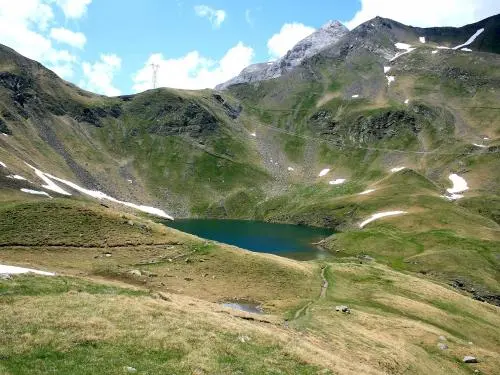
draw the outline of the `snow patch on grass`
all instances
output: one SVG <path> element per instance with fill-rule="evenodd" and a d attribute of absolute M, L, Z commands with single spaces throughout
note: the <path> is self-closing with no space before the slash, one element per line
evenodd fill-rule
<path fill-rule="evenodd" d="M 249 134 L 252 135 L 250 136 L 256 137 L 256 133 L 254 132 Z"/>
<path fill-rule="evenodd" d="M 353 95 L 352 94 L 352 98 L 359 98 L 359 95 L 357 94 Z"/>
<path fill-rule="evenodd" d="M 135 204 L 130 202 L 122 201 L 108 195 L 100 191 L 91 190 L 81 187 L 73 182 L 62 179 L 41 171 L 28 164 L 32 168 L 34 169 L 36 174 L 48 184 L 42 187 L 65 195 L 72 195 L 51 181 L 54 180 L 70 187 L 79 192 L 100 200 L 104 199 L 144 212 L 167 219 L 173 220 L 173 217 L 172 217 L 162 210 L 157 208 L 148 206 Z"/>
<path fill-rule="evenodd" d="M 321 177 L 322 177 L 329 173 L 330 169 L 328 168 L 321 170 L 318 176 Z"/>
<path fill-rule="evenodd" d="M 394 82 L 395 80 L 395 76 L 386 76 L 386 77 L 388 81 L 388 86 L 390 86 L 391 82 Z"/>
<path fill-rule="evenodd" d="M 22 180 L 27 181 L 27 179 L 19 175 L 7 175 L 6 177 L 11 179 Z"/>
<path fill-rule="evenodd" d="M 452 49 L 449 47 L 443 46 L 439 46 L 436 48 L 441 49 Z"/>
<path fill-rule="evenodd" d="M 416 49 L 410 45 L 405 43 L 395 43 L 395 46 L 397 49 L 404 50 L 404 52 L 399 52 L 389 61 L 393 61 L 403 55 L 411 52 Z"/>
<path fill-rule="evenodd" d="M 371 193 L 377 190 L 375 189 L 369 189 L 367 190 L 366 190 L 358 194 L 359 195 L 366 195 Z"/>
<path fill-rule="evenodd" d="M 0 166 L 4 168 L 7 168 L 6 164 L 0 161 Z"/>
<path fill-rule="evenodd" d="M 466 48 L 461 48 L 461 51 L 470 52 L 472 52 L 472 49 Z"/>
<path fill-rule="evenodd" d="M 384 66 L 384 73 L 386 73 L 390 71 L 391 67 L 389 66 Z"/>
<path fill-rule="evenodd" d="M 8 275 L 15 274 L 33 273 L 36 274 L 48 276 L 53 276 L 56 274 L 55 273 L 43 271 L 32 269 L 20 267 L 5 265 L 0 264 L 0 274 Z"/>
<path fill-rule="evenodd" d="M 474 146 L 482 148 L 488 148 L 488 146 L 479 144 L 473 143 Z"/>
<path fill-rule="evenodd" d="M 21 191 L 29 194 L 38 195 L 46 196 L 50 198 L 52 198 L 49 194 L 43 191 L 39 191 L 30 189 L 22 188 Z"/>
<path fill-rule="evenodd" d="M 450 179 L 453 185 L 453 187 L 447 189 L 447 193 L 454 194 L 463 192 L 469 189 L 466 180 L 462 177 L 456 174 L 450 174 L 448 178 Z"/>
<path fill-rule="evenodd" d="M 404 102 L 404 104 L 408 104 L 409 103 L 409 99 L 406 99 Z"/>
<path fill-rule="evenodd" d="M 453 201 L 464 197 L 463 195 L 459 194 L 451 194 L 447 195 L 444 195 L 443 197 L 451 201 Z"/>
<path fill-rule="evenodd" d="M 478 30 L 464 43 L 455 47 L 453 47 L 453 50 L 456 50 L 466 46 L 472 44 L 479 35 L 483 32 L 484 32 L 484 28 L 482 28 Z"/>
<path fill-rule="evenodd" d="M 345 179 L 336 179 L 328 182 L 330 183 L 328 184 L 333 185 L 338 185 L 342 184 L 347 180 Z"/>
<path fill-rule="evenodd" d="M 108 195 L 100 191 L 90 190 L 82 187 L 72 182 L 53 176 L 47 175 L 51 178 L 72 188 L 84 194 L 100 200 L 104 199 L 111 201 L 115 203 L 121 204 L 131 208 L 157 216 L 172 220 L 173 218 L 162 210 L 154 207 L 142 205 L 135 204 L 130 202 L 122 201 Z"/>
<path fill-rule="evenodd" d="M 287 170 L 290 171 L 294 171 L 294 168 L 292 167 L 288 167 Z"/>
<path fill-rule="evenodd" d="M 424 37 L 419 37 L 419 39 L 420 43 L 421 43 L 425 44 L 426 42 L 426 38 Z"/>
<path fill-rule="evenodd" d="M 438 53 L 438 50 L 434 50 L 430 53 L 434 54 Z"/>
<path fill-rule="evenodd" d="M 368 224 L 378 219 L 389 216 L 401 215 L 406 213 L 406 211 L 385 211 L 387 212 L 382 212 L 374 214 L 369 218 L 359 224 L 359 227 L 362 228 Z"/>
<path fill-rule="evenodd" d="M 393 173 L 398 172 L 406 168 L 407 167 L 402 166 L 404 167 L 396 167 L 391 169 L 392 174 Z"/>
<path fill-rule="evenodd" d="M 66 191 L 53 182 L 49 177 L 53 177 L 52 176 L 41 171 L 27 163 L 26 163 L 28 166 L 34 170 L 36 175 L 45 182 L 46 185 L 42 185 L 42 187 L 48 190 L 50 190 L 60 194 L 70 196 L 71 194 Z"/>

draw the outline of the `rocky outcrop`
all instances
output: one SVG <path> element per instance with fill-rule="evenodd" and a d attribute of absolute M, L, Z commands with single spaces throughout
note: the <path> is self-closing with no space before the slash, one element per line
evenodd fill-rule
<path fill-rule="evenodd" d="M 274 62 L 260 63 L 251 65 L 246 68 L 236 77 L 222 84 L 216 86 L 216 90 L 223 90 L 235 84 L 256 82 L 279 77 L 299 66 L 304 60 L 313 56 L 325 48 L 339 41 L 345 35 L 350 31 L 338 21 L 330 21 L 318 30 L 299 42 L 281 58 Z"/>

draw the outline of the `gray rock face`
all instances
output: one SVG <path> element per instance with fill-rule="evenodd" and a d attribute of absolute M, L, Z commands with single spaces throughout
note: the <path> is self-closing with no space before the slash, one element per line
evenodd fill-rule
<path fill-rule="evenodd" d="M 247 67 L 237 76 L 226 82 L 216 86 L 216 90 L 223 90 L 235 84 L 256 82 L 276 78 L 292 70 L 299 65 L 306 59 L 318 53 L 325 48 L 334 44 L 350 31 L 338 21 L 330 21 L 313 33 L 299 42 L 281 58 L 274 62 L 260 63 L 251 65 Z"/>

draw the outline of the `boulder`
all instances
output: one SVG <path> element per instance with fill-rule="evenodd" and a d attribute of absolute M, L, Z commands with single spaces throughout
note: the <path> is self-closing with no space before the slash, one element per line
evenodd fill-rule
<path fill-rule="evenodd" d="M 139 278 L 142 274 L 140 270 L 135 269 L 130 271 L 129 270 L 129 274 L 133 276 L 138 276 Z"/>
<path fill-rule="evenodd" d="M 448 349 L 448 345 L 441 342 L 440 341 L 437 345 L 440 350 L 446 350 Z"/>
<path fill-rule="evenodd" d="M 463 362 L 466 363 L 478 363 L 478 361 L 476 357 L 470 356 L 466 356 L 463 358 Z"/>
<path fill-rule="evenodd" d="M 249 341 L 250 341 L 250 337 L 246 335 L 240 335 L 238 338 L 239 341 L 243 343 L 245 343 Z"/>
<path fill-rule="evenodd" d="M 341 311 L 339 312 L 348 313 L 346 314 L 350 313 L 350 309 L 349 307 L 344 305 L 339 305 L 341 306 L 336 306 L 336 311 Z"/>

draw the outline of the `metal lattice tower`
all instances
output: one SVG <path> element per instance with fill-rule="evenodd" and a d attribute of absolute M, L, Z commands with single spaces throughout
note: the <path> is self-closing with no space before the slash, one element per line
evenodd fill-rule
<path fill-rule="evenodd" d="M 157 88 L 157 73 L 159 69 L 159 64 L 156 64 L 152 63 L 151 65 L 153 72 L 152 77 L 152 81 L 153 89 Z"/>

